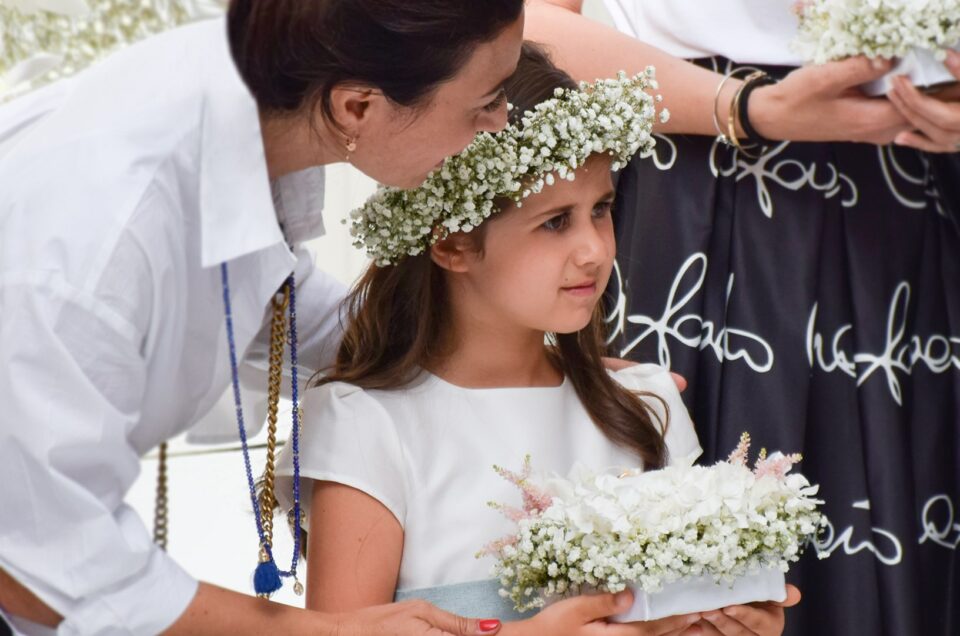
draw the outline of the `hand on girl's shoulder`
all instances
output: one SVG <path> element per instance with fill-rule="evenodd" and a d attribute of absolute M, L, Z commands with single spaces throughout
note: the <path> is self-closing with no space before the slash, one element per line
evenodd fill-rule
<path fill-rule="evenodd" d="M 664 437 L 667 445 L 670 465 L 691 465 L 702 453 L 695 428 L 672 375 L 668 369 L 656 364 L 645 363 L 632 366 L 610 373 L 618 382 L 631 391 L 653 394 L 661 399 L 643 398 L 661 420 L 667 422 L 667 430 Z"/>

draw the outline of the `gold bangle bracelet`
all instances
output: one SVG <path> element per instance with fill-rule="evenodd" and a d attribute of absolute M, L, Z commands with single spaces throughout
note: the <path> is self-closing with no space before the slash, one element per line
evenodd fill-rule
<path fill-rule="evenodd" d="M 735 93 L 731 101 L 727 121 L 727 131 L 731 140 L 731 144 L 739 151 L 752 159 L 757 157 L 745 151 L 747 150 L 740 144 L 737 132 L 737 121 L 739 110 L 740 101 L 745 88 L 758 79 L 767 75 L 764 71 L 757 69 L 745 77 L 743 81 Z"/>
<path fill-rule="evenodd" d="M 723 89 L 728 81 L 743 72 L 760 72 L 760 70 L 754 67 L 743 67 L 736 68 L 726 73 L 718 85 L 715 93 L 713 105 L 713 119 L 715 128 L 718 134 L 716 139 L 725 145 L 739 147 L 735 133 L 732 137 L 728 136 L 729 129 L 725 132 L 720 120 L 719 111 L 720 99 Z M 738 92 L 742 86 L 738 88 Z"/>

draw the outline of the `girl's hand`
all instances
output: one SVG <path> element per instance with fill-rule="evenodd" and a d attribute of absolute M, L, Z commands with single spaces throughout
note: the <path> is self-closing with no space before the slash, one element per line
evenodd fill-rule
<path fill-rule="evenodd" d="M 910 125 L 903 114 L 888 100 L 881 97 L 868 97 L 858 88 L 862 84 L 880 78 L 890 70 L 892 63 L 880 59 L 870 60 L 864 57 L 857 57 L 839 61 L 796 69 L 776 84 L 758 88 L 750 95 L 748 117 L 758 133 L 773 140 L 810 141 L 845 141 L 888 144 L 899 134 L 909 129 Z"/>
<path fill-rule="evenodd" d="M 960 91 L 955 85 L 931 94 L 925 94 L 912 85 L 906 77 L 901 76 L 892 79 L 892 88 L 888 94 L 889 100 L 910 123 L 913 130 L 902 132 L 894 140 L 896 144 L 909 146 L 929 152 L 960 152 Z M 960 80 L 960 53 L 950 50 L 947 55 L 946 66 L 953 76 Z"/>
<path fill-rule="evenodd" d="M 628 590 L 615 595 L 611 594 L 585 595 L 563 600 L 548 607 L 532 618 L 519 623 L 507 624 L 501 635 L 539 636 L 546 634 L 557 636 L 675 636 L 701 619 L 698 614 L 669 617 L 655 621 L 628 623 L 608 623 L 604 619 L 629 609 L 633 602 L 633 596 Z"/>
<path fill-rule="evenodd" d="M 787 599 L 782 602 L 769 602 L 727 607 L 722 609 L 703 613 L 703 619 L 696 625 L 683 632 L 681 636 L 779 636 L 783 632 L 785 621 L 784 608 L 796 605 L 800 600 L 800 591 L 795 586 L 787 585 Z"/>

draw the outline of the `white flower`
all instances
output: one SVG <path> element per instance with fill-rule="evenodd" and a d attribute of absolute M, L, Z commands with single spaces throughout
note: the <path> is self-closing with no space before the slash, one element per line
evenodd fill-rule
<path fill-rule="evenodd" d="M 942 60 L 948 47 L 956 45 L 960 37 L 960 0 L 802 0 L 797 7 L 800 23 L 799 33 L 792 44 L 793 49 L 805 60 L 820 63 L 860 55 L 888 58 L 901 57 L 914 48 L 928 49 Z"/>

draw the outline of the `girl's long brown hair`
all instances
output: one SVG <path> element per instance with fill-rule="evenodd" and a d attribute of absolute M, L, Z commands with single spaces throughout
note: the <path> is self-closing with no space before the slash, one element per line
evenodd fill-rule
<path fill-rule="evenodd" d="M 313 381 L 318 385 L 333 382 L 344 382 L 368 389 L 398 389 L 411 382 L 426 365 L 449 354 L 452 343 L 446 342 L 449 298 L 444 272 L 425 253 L 386 267 L 369 266 L 346 300 L 345 330 L 332 372 Z M 568 378 L 594 423 L 608 439 L 635 452 L 648 468 L 662 467 L 667 456 L 663 437 L 667 425 L 637 394 L 626 389 L 607 373 L 602 360 L 606 347 L 602 309 L 598 306 L 589 325 L 575 333 L 553 335 L 550 350 L 551 359 Z M 505 87 L 515 118 L 552 96 L 556 87 L 570 88 L 577 86 L 568 75 L 555 67 L 539 46 L 525 43 L 517 70 Z M 470 235 L 481 251 L 485 232 L 482 225 Z"/>

